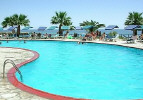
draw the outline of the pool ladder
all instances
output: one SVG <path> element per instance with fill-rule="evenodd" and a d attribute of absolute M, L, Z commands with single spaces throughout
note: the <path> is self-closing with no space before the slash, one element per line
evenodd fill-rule
<path fill-rule="evenodd" d="M 4 61 L 3 68 L 3 78 L 5 78 L 5 66 L 7 63 L 11 63 L 18 73 L 19 73 L 21 81 L 23 80 L 23 77 L 18 67 L 17 68 L 15 63 L 13 63 L 15 62 L 9 59 L 7 59 Z"/>

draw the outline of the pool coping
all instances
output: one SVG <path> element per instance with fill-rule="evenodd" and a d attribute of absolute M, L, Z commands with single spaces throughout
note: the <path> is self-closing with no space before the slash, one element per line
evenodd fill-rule
<path fill-rule="evenodd" d="M 91 43 L 104 44 L 114 45 L 126 47 L 132 48 L 141 49 L 143 50 L 143 46 L 142 48 L 140 47 L 136 47 L 128 45 L 125 45 L 121 43 L 122 44 L 118 44 L 118 42 L 114 42 L 100 41 L 101 42 L 97 41 L 82 41 L 78 39 L 0 39 L 0 41 L 55 41 L 68 42 L 78 42 L 79 41 L 85 43 Z M 116 44 L 115 45 L 115 43 L 116 43 Z M 128 44 L 129 44 L 129 43 L 128 42 Z"/>
<path fill-rule="evenodd" d="M 7 75 L 9 82 L 15 86 L 16 87 L 22 90 L 35 95 L 45 98 L 49 99 L 60 100 L 90 100 L 92 99 L 88 99 L 78 98 L 70 97 L 58 95 L 53 94 L 46 92 L 36 89 L 35 89 L 24 84 L 17 80 L 16 75 L 15 77 L 16 70 L 13 68 L 12 68 L 8 71 Z M 39 58 L 39 56 L 40 56 L 38 52 L 31 50 L 22 48 L 8 47 L 0 47 L 1 48 L 8 48 L 19 49 L 29 51 L 33 53 L 34 55 L 33 57 L 28 60 L 25 61 L 20 63 L 21 64 L 18 64 L 15 66 L 19 68 L 26 64 L 31 62 Z M 127 46 L 120 44 L 109 44 L 108 42 L 106 43 L 90 42 L 87 43 L 92 43 L 103 44 L 114 45 L 126 47 L 132 48 L 141 49 L 143 50 L 142 48 L 134 47 Z M 13 75 L 13 77 L 10 76 L 12 75 L 8 73 L 12 73 Z M 143 100 L 143 99 L 134 99 L 137 100 Z M 63 41 L 66 42 L 68 41 Z"/>
<path fill-rule="evenodd" d="M 26 85 L 19 81 L 18 80 L 15 75 L 16 71 L 17 72 L 13 66 L 8 72 L 7 75 L 7 77 L 10 83 L 16 87 L 22 90 L 35 95 L 45 98 L 49 99 L 60 100 L 91 100 L 89 99 L 75 98 L 71 97 L 63 96 L 50 93 L 46 92 L 36 89 L 35 89 L 31 87 Z M 28 60 L 25 61 L 20 63 L 21 64 L 18 64 L 15 66 L 19 68 L 26 64 L 31 62 L 39 58 L 39 53 L 35 51 L 30 50 L 22 48 L 5 47 L 0 47 L 1 48 L 6 48 L 19 49 L 32 52 L 34 55 L 33 57 Z"/>

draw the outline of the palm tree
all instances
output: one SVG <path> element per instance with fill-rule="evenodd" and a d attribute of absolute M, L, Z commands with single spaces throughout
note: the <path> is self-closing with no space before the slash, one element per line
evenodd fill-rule
<path fill-rule="evenodd" d="M 14 26 L 14 21 L 12 16 L 8 17 L 6 17 L 2 23 L 1 23 L 3 27 L 12 26 Z"/>
<path fill-rule="evenodd" d="M 70 30 L 74 30 L 76 28 L 74 26 L 70 26 Z"/>
<path fill-rule="evenodd" d="M 105 27 L 105 24 L 98 24 L 100 23 L 92 20 L 90 21 L 83 21 L 83 23 L 80 23 L 80 26 L 93 26 L 87 31 L 92 32 L 93 32 L 99 28 L 104 27 Z"/>
<path fill-rule="evenodd" d="M 19 14 L 16 14 L 12 15 L 14 16 L 6 17 L 2 23 L 2 25 L 3 27 L 12 26 L 16 25 L 17 27 L 17 35 L 19 38 L 20 32 L 20 26 L 29 26 L 29 22 L 30 22 L 28 18 L 27 20 L 27 16 L 23 14 L 17 15 Z"/>
<path fill-rule="evenodd" d="M 124 24 L 127 25 L 143 25 L 143 19 L 142 15 L 143 13 L 134 12 L 130 12 Z M 137 30 L 133 30 L 133 35 L 137 35 Z"/>
<path fill-rule="evenodd" d="M 62 32 L 61 28 L 63 25 L 67 26 L 72 25 L 71 18 L 69 17 L 67 17 L 67 13 L 65 12 L 55 12 L 56 14 L 56 16 L 53 16 L 51 20 L 51 23 L 54 24 L 59 24 L 59 35 L 62 36 L 63 34 L 63 30 Z"/>
<path fill-rule="evenodd" d="M 130 12 L 125 22 L 125 25 L 143 25 L 143 19 L 142 15 L 143 13 L 133 12 L 132 13 Z"/>

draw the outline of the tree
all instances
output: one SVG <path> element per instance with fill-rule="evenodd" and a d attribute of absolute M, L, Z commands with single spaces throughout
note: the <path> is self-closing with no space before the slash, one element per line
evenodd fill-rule
<path fill-rule="evenodd" d="M 143 19 L 142 15 L 143 13 L 134 12 L 130 12 L 124 24 L 127 25 L 143 25 Z M 133 30 L 133 35 L 137 35 L 137 30 Z"/>
<path fill-rule="evenodd" d="M 17 35 L 19 38 L 20 32 L 20 26 L 29 26 L 29 22 L 30 22 L 28 18 L 27 20 L 27 16 L 23 14 L 17 15 L 19 14 L 15 14 L 9 17 L 6 17 L 2 23 L 3 28 L 4 27 L 11 26 L 17 26 Z"/>
<path fill-rule="evenodd" d="M 66 26 L 72 25 L 71 18 L 69 17 L 67 17 L 67 13 L 65 12 L 55 12 L 56 15 L 52 17 L 51 22 L 53 24 L 59 24 L 59 35 L 62 36 L 63 34 L 63 30 L 61 28 L 63 25 Z"/>
<path fill-rule="evenodd" d="M 125 25 L 143 25 L 143 19 L 142 15 L 143 13 L 133 12 L 132 13 L 130 12 L 125 22 Z"/>
<path fill-rule="evenodd" d="M 90 21 L 83 21 L 83 23 L 80 23 L 80 26 L 93 26 L 87 30 L 90 32 L 93 32 L 97 30 L 98 28 L 105 27 L 105 25 L 103 24 L 98 24 L 100 23 L 92 20 Z"/>

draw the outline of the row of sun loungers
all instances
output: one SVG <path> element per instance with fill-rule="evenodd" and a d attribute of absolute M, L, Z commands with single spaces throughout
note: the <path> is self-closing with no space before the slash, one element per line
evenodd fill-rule
<path fill-rule="evenodd" d="M 126 37 L 126 42 L 129 43 L 135 43 L 135 41 L 139 42 L 143 42 L 143 41 L 140 37 L 134 36 L 130 36 L 132 37 Z"/>
<path fill-rule="evenodd" d="M 40 36 L 36 35 L 38 36 L 24 35 L 20 35 L 19 37 L 12 35 L 14 36 L 2 36 L 1 34 L 0 39 L 17 39 L 15 38 L 24 39 L 67 39 L 65 38 L 70 39 L 77 39 L 81 37 L 76 36 L 76 37 L 71 35 L 65 36 L 59 36 L 58 34 L 50 35 L 48 34 L 47 36 L 43 35 Z"/>
<path fill-rule="evenodd" d="M 45 35 L 37 36 L 24 35 L 20 35 L 19 39 L 79 39 L 85 41 L 90 41 L 94 40 L 93 37 L 88 37 L 85 39 L 79 35 L 74 36 L 70 35 L 66 36 L 60 36 L 57 34 L 53 35 L 49 35 L 49 33 L 46 37 Z M 143 40 L 140 39 L 135 36 L 129 37 L 127 37 L 123 35 L 123 36 L 126 40 L 127 43 L 135 43 L 135 39 L 136 40 L 139 42 L 143 42 Z M 118 34 L 115 36 L 114 37 L 109 35 L 110 34 L 106 35 L 104 39 L 101 40 L 104 41 L 108 41 L 106 42 L 110 41 L 109 42 L 113 41 L 116 42 L 117 40 L 118 38 L 119 40 L 119 34 Z M 10 37 L 6 36 L 0 36 L 0 39 L 17 39 L 17 37 L 15 36 L 8 36 Z"/>

